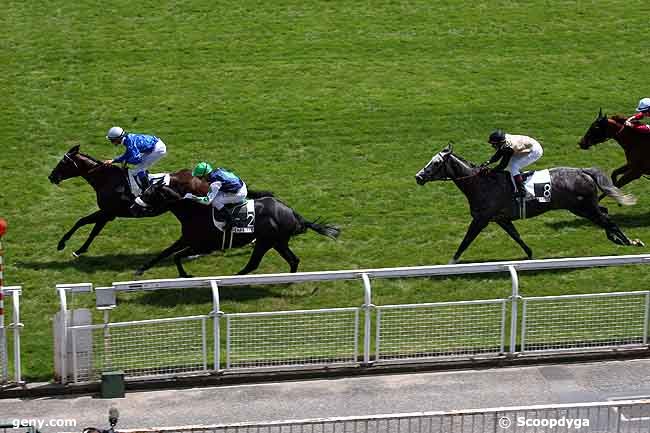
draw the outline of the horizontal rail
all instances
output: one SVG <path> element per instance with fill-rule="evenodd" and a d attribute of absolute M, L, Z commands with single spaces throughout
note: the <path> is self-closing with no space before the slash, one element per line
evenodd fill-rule
<path fill-rule="evenodd" d="M 64 283 L 56 284 L 56 290 L 62 289 L 69 290 L 67 291 L 78 293 L 85 293 L 92 292 L 92 287 L 93 287 L 92 283 L 70 283 L 72 284 Z"/>
<path fill-rule="evenodd" d="M 484 273 L 508 272 L 510 267 L 514 267 L 518 271 L 527 271 L 578 268 L 585 268 L 650 263 L 650 254 L 637 255 L 607 256 L 594 257 L 511 261 L 464 264 L 368 269 L 313 272 L 305 272 L 289 274 L 267 274 L 236 276 L 222 276 L 187 278 L 146 280 L 121 282 L 113 282 L 112 287 L 117 291 L 131 291 L 188 288 L 197 287 L 210 287 L 211 281 L 217 281 L 220 287 L 227 286 L 256 285 L 324 281 L 331 281 L 361 279 L 364 273 L 373 278 L 392 278 L 419 277 Z"/>
<path fill-rule="evenodd" d="M 12 296 L 14 293 L 20 295 L 22 294 L 22 286 L 3 286 L 2 289 L 5 296 Z"/>
<path fill-rule="evenodd" d="M 237 313 L 228 313 L 224 315 L 230 317 L 243 317 L 266 316 L 291 315 L 304 314 L 314 314 L 334 312 L 352 312 L 360 309 L 357 307 L 345 307 L 343 308 L 328 308 L 324 309 L 304 310 L 287 310 L 283 311 L 261 312 Z"/>
<path fill-rule="evenodd" d="M 144 429 L 119 429 L 120 433 L 176 432 L 185 430 L 208 431 L 225 431 L 232 429 L 243 429 L 261 427 L 279 427 L 297 425 L 311 425 L 327 423 L 341 423 L 357 421 L 379 421 L 386 420 L 449 416 L 463 416 L 511 413 L 515 412 L 542 411 L 548 410 L 559 411 L 566 409 L 615 408 L 646 405 L 650 405 L 650 399 L 626 400 L 604 402 L 539 405 L 509 407 L 502 407 L 479 409 L 401 413 L 359 416 L 282 420 L 283 421 L 251 422 L 246 422 L 227 424 L 204 425 L 198 426 L 171 427 Z"/>
<path fill-rule="evenodd" d="M 528 297 L 524 297 L 523 300 L 528 301 L 544 301 L 549 300 L 572 299 L 590 298 L 609 297 L 616 297 L 633 296 L 646 295 L 650 292 L 646 291 L 636 291 L 632 292 L 612 292 L 606 293 L 584 294 L 562 295 L 546 296 Z"/>
<path fill-rule="evenodd" d="M 447 306 L 470 305 L 499 304 L 504 303 L 508 301 L 507 299 L 491 299 L 487 300 L 482 300 L 460 301 L 451 301 L 431 303 L 403 304 L 387 305 L 375 306 L 376 309 L 386 310 L 391 309 L 402 309 L 413 308 L 434 307 Z"/>
<path fill-rule="evenodd" d="M 138 325 L 143 325 L 161 323 L 183 322 L 188 321 L 197 321 L 212 318 L 208 315 L 199 315 L 197 316 L 189 316 L 169 318 L 159 319 L 153 319 L 136 321 L 118 322 L 113 322 L 104 324 L 84 325 L 69 326 L 68 329 L 73 330 L 98 329 L 124 327 Z"/>

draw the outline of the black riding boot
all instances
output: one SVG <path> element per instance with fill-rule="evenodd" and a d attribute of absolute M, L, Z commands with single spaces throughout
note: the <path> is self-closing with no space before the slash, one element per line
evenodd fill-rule
<path fill-rule="evenodd" d="M 526 195 L 526 191 L 523 178 L 521 174 L 518 174 L 513 177 L 516 187 L 515 196 L 517 197 L 524 198 Z"/>

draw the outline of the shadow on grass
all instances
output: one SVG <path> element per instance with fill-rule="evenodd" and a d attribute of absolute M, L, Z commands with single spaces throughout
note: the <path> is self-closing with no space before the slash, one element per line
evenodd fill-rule
<path fill-rule="evenodd" d="M 610 219 L 621 228 L 627 228 L 646 227 L 650 226 L 650 212 L 634 215 L 617 215 L 616 213 L 612 213 L 610 208 Z M 547 222 L 546 225 L 554 229 L 558 230 L 566 228 L 580 228 L 586 226 L 592 226 L 596 229 L 601 229 L 590 221 L 583 218 L 576 218 L 574 219 L 569 219 L 561 221 Z"/>
<path fill-rule="evenodd" d="M 74 259 L 65 257 L 59 260 L 41 261 L 17 261 L 16 265 L 35 270 L 61 270 L 74 269 L 82 272 L 91 273 L 108 270 L 122 272 L 132 269 L 134 271 L 155 257 L 158 253 L 148 254 L 141 253 L 129 254 L 119 253 L 121 254 L 110 254 L 99 256 L 83 256 Z M 216 252 L 190 260 L 185 259 L 182 263 L 186 264 L 205 257 L 215 256 L 223 260 L 242 255 L 247 256 L 251 253 L 249 248 L 230 251 L 225 255 L 221 252 Z M 173 257 L 168 257 L 160 262 L 148 271 L 150 272 L 160 265 L 173 265 Z"/>
<path fill-rule="evenodd" d="M 174 307 L 180 305 L 188 305 L 212 303 L 212 293 L 210 288 L 192 288 L 190 289 L 177 289 L 147 292 L 130 302 L 151 306 L 153 305 L 161 307 Z M 239 286 L 234 287 L 223 287 L 219 289 L 219 297 L 221 301 L 225 301 L 244 302 L 264 298 L 284 298 L 280 292 L 273 291 L 271 287 Z"/>

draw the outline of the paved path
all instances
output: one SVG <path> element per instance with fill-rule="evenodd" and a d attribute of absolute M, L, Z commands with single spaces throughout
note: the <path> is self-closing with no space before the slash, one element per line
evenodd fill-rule
<path fill-rule="evenodd" d="M 94 425 L 106 427 L 108 409 L 112 404 L 119 409 L 121 417 L 119 428 L 130 428 L 206 424 L 322 417 L 346 416 L 388 413 L 580 402 L 603 401 L 613 398 L 650 396 L 650 360 L 643 359 L 564 365 L 549 365 L 461 371 L 367 376 L 362 377 L 187 389 L 129 392 L 124 399 L 105 400 L 92 396 L 73 396 L 66 398 L 8 399 L 0 400 L 0 419 L 33 418 L 43 420 L 67 418 L 76 420 L 78 428 L 67 428 L 66 431 L 80 431 L 84 426 Z M 44 427 L 43 432 L 56 431 Z"/>

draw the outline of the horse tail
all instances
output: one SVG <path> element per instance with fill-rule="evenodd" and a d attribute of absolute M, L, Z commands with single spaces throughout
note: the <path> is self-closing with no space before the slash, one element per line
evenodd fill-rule
<path fill-rule="evenodd" d="M 266 197 L 275 197 L 273 193 L 274 192 L 266 191 L 262 191 L 249 190 L 248 189 L 247 198 L 254 199 L 258 199 Z"/>
<path fill-rule="evenodd" d="M 333 225 L 329 224 L 325 222 L 318 222 L 320 217 L 313 221 L 309 221 L 296 212 L 294 211 L 294 215 L 300 222 L 298 230 L 296 230 L 295 234 L 300 234 L 305 233 L 307 229 L 311 229 L 320 234 L 328 237 L 332 239 L 336 240 L 340 234 L 341 230 L 337 227 Z"/>
<path fill-rule="evenodd" d="M 613 198 L 621 205 L 636 205 L 637 199 L 634 195 L 625 193 L 614 185 L 610 179 L 599 169 L 595 167 L 583 169 L 583 171 L 593 178 L 599 188 L 608 196 Z"/>

